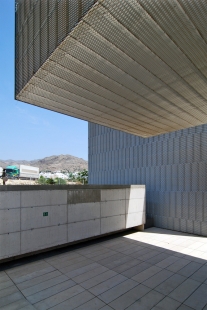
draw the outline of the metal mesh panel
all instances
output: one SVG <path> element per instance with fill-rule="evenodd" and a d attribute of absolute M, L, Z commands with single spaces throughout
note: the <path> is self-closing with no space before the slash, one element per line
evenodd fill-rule
<path fill-rule="evenodd" d="M 78 0 L 76 1 L 70 0 L 16 0 L 16 79 L 16 94 L 18 94 L 46 60 L 57 47 L 77 24 L 97 0 Z"/>
<path fill-rule="evenodd" d="M 89 184 L 146 184 L 147 216 L 154 219 L 155 226 L 170 229 L 207 236 L 207 154 L 206 150 L 207 132 L 207 124 L 146 139 L 135 136 L 101 126 L 89 123 Z M 101 160 L 95 164 L 103 151 L 109 158 L 113 158 L 110 168 Z M 106 176 L 104 180 L 100 177 L 102 171 L 106 171 Z M 120 173 L 124 168 L 125 174 Z M 119 162 L 117 166 L 115 162 Z"/>
<path fill-rule="evenodd" d="M 64 113 L 111 127 L 144 137 L 148 137 L 203 124 L 207 122 L 207 103 L 206 34 L 205 30 L 206 22 L 201 12 L 202 0 L 187 1 L 177 0 L 158 1 L 138 0 L 30 0 L 16 0 L 16 98 L 40 106 L 46 106 L 52 110 L 59 111 L 64 101 Z M 50 100 L 56 94 L 55 101 Z M 42 81 L 37 83 L 38 78 Z"/>

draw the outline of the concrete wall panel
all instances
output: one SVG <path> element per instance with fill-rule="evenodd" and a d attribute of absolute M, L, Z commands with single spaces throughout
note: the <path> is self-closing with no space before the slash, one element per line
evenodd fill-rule
<path fill-rule="evenodd" d="M 100 202 L 100 189 L 85 189 L 81 190 L 80 189 L 76 190 L 69 190 L 68 193 L 68 204 L 76 204 L 94 202 Z"/>
<path fill-rule="evenodd" d="M 127 189 L 126 190 L 126 199 L 139 199 L 145 197 L 145 187 L 141 187 L 141 185 L 139 188 L 135 187 L 134 188 L 132 184 L 131 188 Z"/>
<path fill-rule="evenodd" d="M 143 199 L 136 199 L 126 200 L 126 214 L 129 213 L 143 212 L 144 209 L 144 212 L 146 208 L 145 205 L 145 198 L 141 198 Z"/>
<path fill-rule="evenodd" d="M 21 205 L 22 207 L 43 206 L 56 205 L 60 205 L 67 204 L 67 190 L 56 190 L 46 191 L 43 190 L 39 191 L 22 191 L 21 194 Z"/>
<path fill-rule="evenodd" d="M 100 235 L 100 219 L 97 219 L 93 220 L 85 221 L 73 223 L 68 224 L 68 242 L 71 242 L 92 237 L 99 235 Z"/>
<path fill-rule="evenodd" d="M 125 190 L 121 189 L 108 189 L 106 190 L 101 190 L 101 201 L 107 201 L 120 200 L 124 200 L 125 198 Z"/>
<path fill-rule="evenodd" d="M 6 209 L 15 208 L 19 208 L 20 206 L 20 192 L 18 191 L 10 192 L 12 191 L 4 191 L 6 192 L 1 192 L 0 199 L 0 209 Z"/>
<path fill-rule="evenodd" d="M 70 223 L 84 221 L 92 219 L 100 218 L 100 202 L 95 202 L 97 203 L 85 203 L 72 205 L 68 205 L 68 223 Z"/>
<path fill-rule="evenodd" d="M 61 225 L 59 226 L 54 226 L 24 231 L 21 232 L 21 253 L 25 253 L 39 250 L 48 248 L 54 246 L 60 245 L 66 243 L 67 243 L 67 225 Z"/>
<path fill-rule="evenodd" d="M 125 200 L 119 200 L 115 201 L 107 201 L 101 202 L 101 217 L 105 217 L 117 215 L 125 214 Z"/>
<path fill-rule="evenodd" d="M 21 193 L 14 186 L 12 190 L 7 191 L 7 187 L 0 188 L 0 201 L 4 203 L 1 206 L 5 207 L 10 199 L 9 205 L 16 206 L 12 209 L 8 208 L 0 209 L 0 259 L 37 251 L 96 236 L 125 229 L 130 227 L 137 226 L 144 223 L 145 219 L 145 194 L 142 189 L 143 197 L 141 198 L 125 199 L 126 187 L 117 188 L 117 186 L 111 189 L 104 189 L 92 187 L 91 189 L 86 187 L 77 188 L 73 189 L 73 194 L 71 195 L 72 190 L 63 189 L 61 190 L 45 190 L 43 187 L 36 191 L 36 187 L 22 188 Z M 75 204 L 54 204 L 57 202 L 75 201 Z M 88 200 L 100 200 L 95 202 L 88 202 L 81 203 L 84 196 Z M 22 202 L 18 208 L 14 198 Z M 132 191 L 139 190 L 139 184 Z M 103 191 L 103 200 L 101 203 L 101 191 Z M 78 190 L 80 195 L 84 193 L 82 198 L 78 197 Z M 142 214 L 142 223 L 140 223 L 140 214 Z M 126 227 L 126 218 L 129 220 Z M 42 215 L 47 212 L 47 216 Z M 196 231 L 199 230 L 197 224 Z"/>
<path fill-rule="evenodd" d="M 15 232 L 19 232 L 20 230 L 20 209 L 7 209 L 3 210 L 0 210 L 0 234 L 10 233 Z"/>
<path fill-rule="evenodd" d="M 16 233 L 2 234 L 0 236 L 0 259 L 2 259 L 21 254 L 20 249 L 20 232 L 14 232 Z"/>
<path fill-rule="evenodd" d="M 35 207 L 21 208 L 21 230 L 25 230 L 43 227 L 53 226 L 61 224 L 66 224 L 67 222 L 67 205 L 57 205 L 53 206 Z M 43 216 L 43 212 L 48 212 L 48 216 Z"/>
<path fill-rule="evenodd" d="M 101 234 L 110 233 L 108 232 L 116 231 L 120 230 L 125 229 L 125 215 L 117 215 L 119 216 L 114 216 L 103 218 L 101 218 Z"/>
<path fill-rule="evenodd" d="M 141 225 L 145 223 L 145 214 L 143 212 L 140 212 L 136 213 L 131 213 L 127 215 L 126 216 L 126 228 L 129 228 Z"/>

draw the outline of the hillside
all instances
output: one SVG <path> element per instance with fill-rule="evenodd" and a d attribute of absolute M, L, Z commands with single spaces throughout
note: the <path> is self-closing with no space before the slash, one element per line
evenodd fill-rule
<path fill-rule="evenodd" d="M 39 167 L 40 171 L 52 171 L 69 170 L 70 172 L 79 171 L 84 169 L 88 169 L 88 162 L 85 160 L 81 158 L 75 157 L 71 155 L 54 155 L 52 156 L 46 157 L 42 159 L 32 160 L 33 161 L 21 160 L 11 160 L 13 159 L 5 160 L 1 160 L 0 158 L 0 167 L 5 167 L 9 165 L 20 165 L 20 164 Z"/>

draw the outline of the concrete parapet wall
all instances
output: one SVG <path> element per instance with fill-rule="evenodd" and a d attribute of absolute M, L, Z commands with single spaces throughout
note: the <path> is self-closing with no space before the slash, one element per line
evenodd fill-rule
<path fill-rule="evenodd" d="M 67 244 L 129 228 L 141 225 L 145 223 L 146 214 L 145 201 L 145 185 L 117 186 L 89 186 L 4 186 L 0 187 L 0 260 L 6 259 Z M 44 213 L 49 215 L 43 216 Z"/>

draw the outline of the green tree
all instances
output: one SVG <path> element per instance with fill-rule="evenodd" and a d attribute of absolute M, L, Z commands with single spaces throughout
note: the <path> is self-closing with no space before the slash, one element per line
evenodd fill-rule
<path fill-rule="evenodd" d="M 41 175 L 39 179 L 38 178 L 37 183 L 41 185 L 46 184 L 46 180 L 48 180 L 43 176 Z"/>
<path fill-rule="evenodd" d="M 72 172 L 69 172 L 68 177 L 69 182 L 70 181 L 74 181 L 75 177 L 74 179 L 74 176 Z"/>
<path fill-rule="evenodd" d="M 54 182 L 55 180 L 55 184 L 62 185 L 63 185 L 67 184 L 66 180 L 61 178 L 55 178 Z"/>
<path fill-rule="evenodd" d="M 55 184 L 55 180 L 51 178 L 49 178 L 46 180 L 46 184 L 54 185 Z"/>
<path fill-rule="evenodd" d="M 84 170 L 79 172 L 78 175 L 77 180 L 83 183 L 83 184 L 87 184 L 88 182 L 88 172 L 85 168 Z"/>

